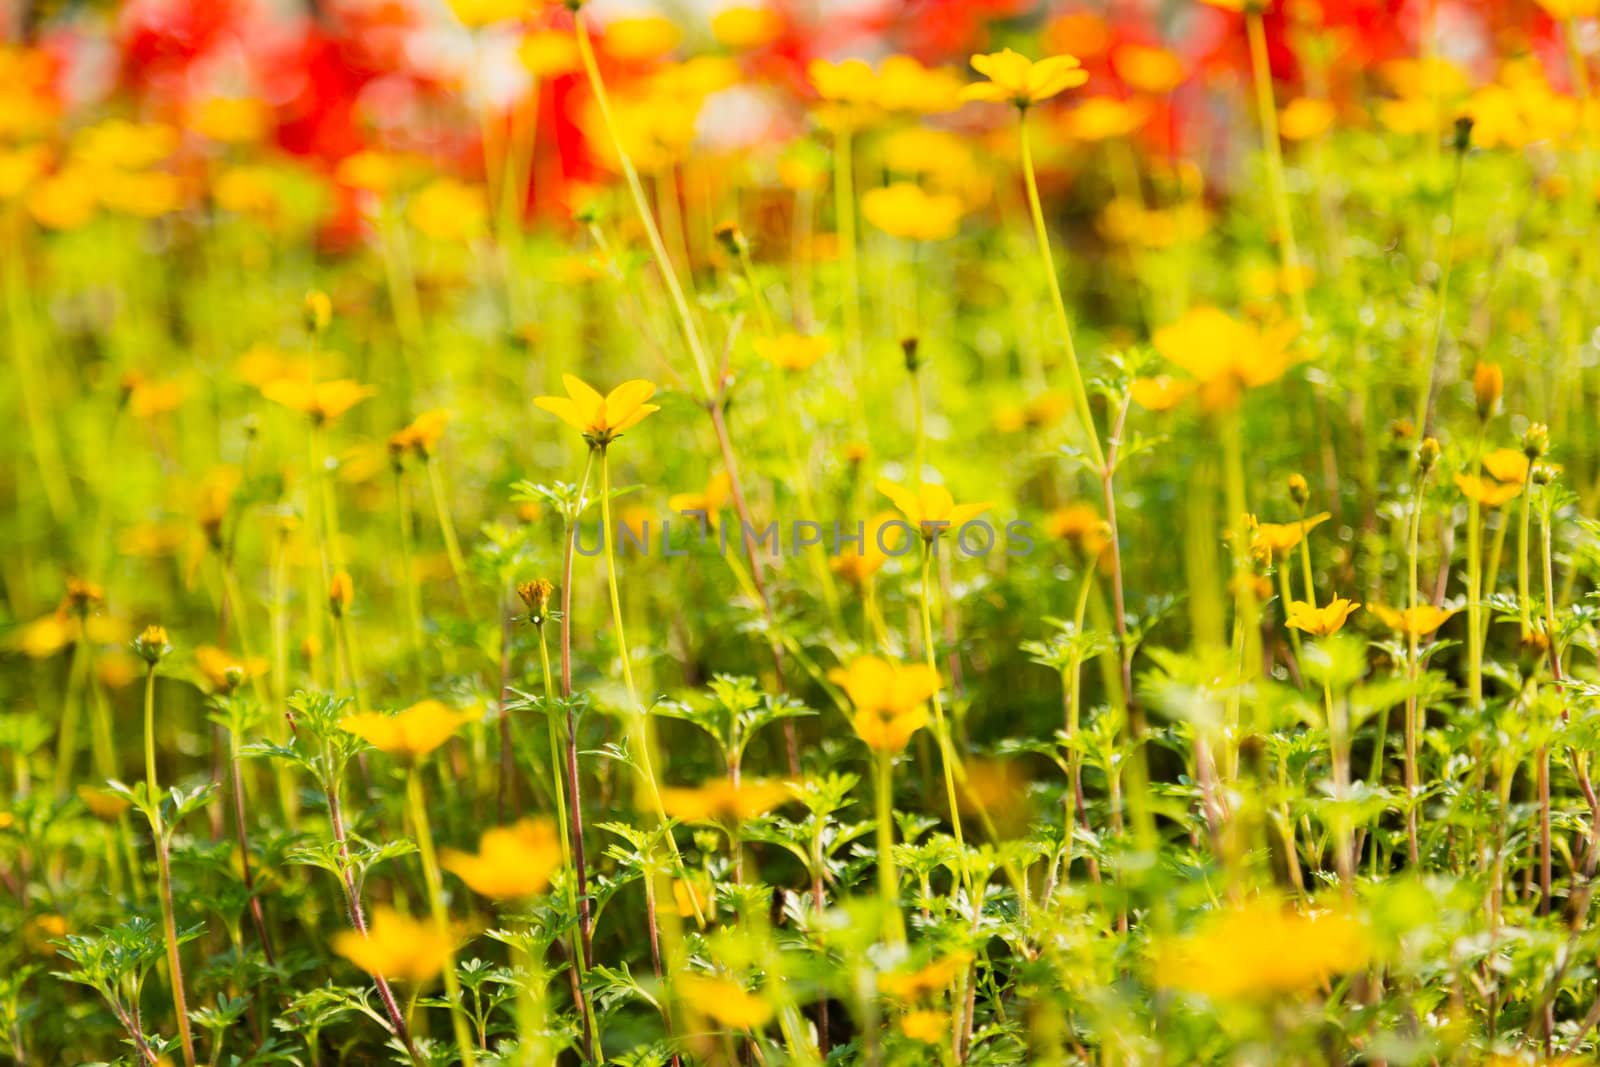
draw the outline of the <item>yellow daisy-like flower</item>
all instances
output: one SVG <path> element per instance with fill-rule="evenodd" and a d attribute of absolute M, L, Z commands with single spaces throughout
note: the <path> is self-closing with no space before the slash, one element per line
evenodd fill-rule
<path fill-rule="evenodd" d="M 1144 410 L 1156 412 L 1166 411 L 1175 407 L 1194 393 L 1196 383 L 1166 375 L 1136 378 L 1130 385 L 1130 398 Z"/>
<path fill-rule="evenodd" d="M 356 931 L 343 931 L 334 936 L 332 946 L 335 951 L 369 974 L 391 979 L 424 982 L 437 975 L 449 960 L 454 947 L 450 935 L 433 923 L 415 920 L 381 904 L 374 909 L 367 934 Z"/>
<path fill-rule="evenodd" d="M 940 680 L 936 671 L 922 664 L 904 664 L 870 655 L 856 658 L 845 668 L 834 668 L 829 675 L 830 679 L 843 687 L 855 710 L 853 724 L 860 738 L 873 750 L 894 752 L 903 749 L 912 735 L 930 720 L 925 703 L 939 688 Z"/>
<path fill-rule="evenodd" d="M 896 972 L 880 976 L 878 982 L 879 989 L 888 997 L 903 1002 L 912 1002 L 922 997 L 937 994 L 954 982 L 973 960 L 973 955 L 966 951 L 958 951 L 945 956 L 932 960 L 917 970 Z"/>
<path fill-rule="evenodd" d="M 725 470 L 712 477 L 703 490 L 697 493 L 673 494 L 668 500 L 668 507 L 675 514 L 703 512 L 707 524 L 713 528 L 720 525 L 722 511 L 732 503 L 732 480 Z"/>
<path fill-rule="evenodd" d="M 890 498 L 911 525 L 921 530 L 925 539 L 931 540 L 947 528 L 958 529 L 993 506 L 989 501 L 957 505 L 948 489 L 942 485 L 926 483 L 915 489 L 880 480 L 877 485 L 878 489 Z"/>
<path fill-rule="evenodd" d="M 422 413 L 405 427 L 390 436 L 387 447 L 396 455 L 411 450 L 426 458 L 433 453 L 451 417 L 451 413 L 447 410 L 437 409 Z"/>
<path fill-rule="evenodd" d="M 1520 482 L 1502 482 L 1464 473 L 1459 473 L 1454 476 L 1454 483 L 1464 496 L 1487 508 L 1497 508 L 1521 494 L 1522 486 Z"/>
<path fill-rule="evenodd" d="M 424 700 L 392 716 L 374 712 L 363 712 L 345 717 L 339 724 L 343 729 L 361 738 L 385 753 L 415 761 L 424 757 L 449 740 L 459 728 L 476 717 L 473 712 L 453 710 L 437 700 Z"/>
<path fill-rule="evenodd" d="M 1334 106 L 1327 100 L 1302 97 L 1291 100 L 1279 114 L 1279 133 L 1286 140 L 1299 142 L 1317 139 L 1331 127 L 1336 115 Z"/>
<path fill-rule="evenodd" d="M 861 526 L 862 540 L 859 547 L 849 542 L 849 547 L 841 549 L 829 563 L 834 573 L 856 585 L 861 585 L 880 569 L 891 555 L 899 555 L 909 551 L 907 544 L 908 535 L 897 512 L 885 510 L 876 515 Z"/>
<path fill-rule="evenodd" d="M 1526 480 L 1531 462 L 1526 453 L 1519 449 L 1511 448 L 1499 448 L 1484 454 L 1481 461 L 1483 467 L 1494 479 L 1501 482 L 1520 483 Z"/>
<path fill-rule="evenodd" d="M 947 1012 L 923 1009 L 907 1013 L 900 1021 L 900 1027 L 903 1034 L 909 1038 L 931 1045 L 938 1044 L 946 1040 L 950 1031 L 951 1019 Z"/>
<path fill-rule="evenodd" d="M 1430 604 L 1419 604 L 1416 608 L 1396 609 L 1382 605 L 1372 605 L 1368 608 L 1387 626 L 1403 635 L 1420 637 L 1435 633 L 1456 611 L 1443 609 Z"/>
<path fill-rule="evenodd" d="M 826 337 L 789 332 L 775 337 L 756 338 L 753 343 L 756 353 L 764 360 L 785 371 L 798 372 L 808 369 L 826 354 L 829 346 Z"/>
<path fill-rule="evenodd" d="M 260 390 L 264 397 L 281 405 L 308 414 L 318 425 L 333 422 L 357 404 L 376 394 L 377 388 L 348 379 L 341 379 L 319 382 L 291 379 L 280 379 L 266 383 Z"/>
<path fill-rule="evenodd" d="M 686 822 L 709 822 L 724 818 L 744 820 L 762 815 L 785 802 L 792 795 L 784 783 L 759 780 L 745 780 L 736 784 L 729 777 L 709 780 L 698 787 L 668 787 L 661 790 L 662 805 L 668 815 Z"/>
<path fill-rule="evenodd" d="M 1235 319 L 1217 308 L 1203 307 L 1190 310 L 1178 321 L 1155 331 L 1154 344 L 1161 355 L 1196 379 L 1204 407 L 1212 410 L 1233 406 L 1244 391 L 1279 379 L 1297 360 L 1289 345 L 1297 329 L 1289 322 L 1264 329 Z"/>
<path fill-rule="evenodd" d="M 1265 999 L 1312 992 L 1334 976 L 1362 968 L 1373 952 L 1368 932 L 1356 917 L 1339 912 L 1299 913 L 1263 900 L 1224 910 L 1210 918 L 1195 932 L 1157 947 L 1154 978 L 1160 986 L 1227 1000 Z"/>
<path fill-rule="evenodd" d="M 239 657 L 225 650 L 212 646 L 200 646 L 194 650 L 195 663 L 215 691 L 224 692 L 232 690 L 239 682 L 264 674 L 268 667 L 267 660 L 262 656 Z"/>
<path fill-rule="evenodd" d="M 1022 109 L 1086 83 L 1089 76 L 1075 56 L 1057 55 L 1035 62 L 1009 48 L 997 53 L 973 55 L 971 59 L 972 68 L 989 80 L 968 86 L 962 92 L 963 99 L 970 101 L 1009 102 Z"/>
<path fill-rule="evenodd" d="M 710 25 L 713 35 L 720 44 L 737 51 L 753 50 L 771 43 L 781 34 L 783 27 L 782 19 L 772 10 L 760 7 L 735 6 L 721 10 L 711 17 Z"/>
<path fill-rule="evenodd" d="M 539 4 L 524 0 L 446 0 L 455 17 L 466 27 L 474 29 L 517 18 L 528 12 L 537 8 Z"/>
<path fill-rule="evenodd" d="M 535 398 L 535 405 L 553 414 L 578 430 L 593 444 L 603 446 L 660 408 L 646 402 L 656 391 L 656 384 L 640 379 L 626 381 L 604 396 L 574 375 L 564 373 L 563 382 L 568 394 L 566 398 L 546 396 Z"/>
<path fill-rule="evenodd" d="M 1250 530 L 1252 555 L 1264 564 L 1274 558 L 1280 558 L 1291 549 L 1298 545 L 1305 534 L 1330 518 L 1330 513 L 1323 512 L 1292 523 L 1261 523 L 1252 515 L 1247 517 L 1247 524 Z"/>
<path fill-rule="evenodd" d="M 1339 631 L 1354 611 L 1362 605 L 1348 599 L 1335 597 L 1325 606 L 1319 608 L 1305 601 L 1294 601 L 1289 604 L 1286 626 L 1317 636 L 1327 636 Z"/>
<path fill-rule="evenodd" d="M 899 182 L 868 191 L 861 197 L 861 211 L 868 221 L 885 232 L 903 239 L 931 241 L 947 239 L 957 233 L 964 210 L 960 198 L 949 194 L 929 194 L 913 182 Z"/>
<path fill-rule="evenodd" d="M 563 862 L 562 845 L 555 827 L 548 819 L 524 819 L 511 826 L 494 828 L 483 831 L 476 854 L 447 849 L 441 853 L 441 866 L 460 877 L 475 893 L 497 900 L 526 898 L 542 892 Z"/>
<path fill-rule="evenodd" d="M 692 974 L 678 977 L 676 990 L 693 1009 L 707 1016 L 724 1027 L 740 1030 L 748 1030 L 762 1027 L 773 1017 L 774 1009 L 766 998 L 746 990 L 739 982 L 727 977 Z"/>

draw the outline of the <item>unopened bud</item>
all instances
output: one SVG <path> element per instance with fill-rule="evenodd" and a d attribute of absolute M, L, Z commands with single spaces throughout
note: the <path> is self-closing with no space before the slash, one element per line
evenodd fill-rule
<path fill-rule="evenodd" d="M 1531 461 L 1536 461 L 1546 454 L 1549 448 L 1549 429 L 1547 425 L 1542 423 L 1533 423 L 1528 427 L 1523 436 L 1521 445 L 1524 455 Z"/>
<path fill-rule="evenodd" d="M 915 336 L 909 336 L 901 339 L 900 344 L 904 357 L 906 369 L 911 373 L 916 373 L 920 366 L 919 345 L 919 338 Z"/>
<path fill-rule="evenodd" d="M 1308 483 L 1304 476 L 1298 473 L 1293 473 L 1288 479 L 1288 491 L 1291 501 L 1298 507 L 1303 509 L 1310 502 L 1310 491 Z"/>
<path fill-rule="evenodd" d="M 341 618 L 353 601 L 354 591 L 352 578 L 347 571 L 340 571 L 331 578 L 328 588 L 328 600 L 331 613 L 337 618 Z"/>
<path fill-rule="evenodd" d="M 148 626 L 134 639 L 132 646 L 135 653 L 152 667 L 159 663 L 172 649 L 167 632 L 162 626 L 152 624 Z"/>
<path fill-rule="evenodd" d="M 542 626 L 548 614 L 548 607 L 555 588 L 551 581 L 541 578 L 517 585 L 517 592 L 529 611 L 529 621 L 536 626 Z"/>
<path fill-rule="evenodd" d="M 716 226 L 714 230 L 714 236 L 730 256 L 740 256 L 748 250 L 748 241 L 737 223 L 732 221 L 724 221 Z"/>
<path fill-rule="evenodd" d="M 1464 153 L 1470 146 L 1474 120 L 1470 115 L 1461 115 L 1456 118 L 1454 128 L 1453 148 L 1458 153 Z"/>
<path fill-rule="evenodd" d="M 1502 370 L 1497 364 L 1486 362 L 1478 362 L 1473 374 L 1473 388 L 1477 412 L 1481 420 L 1487 420 L 1493 416 L 1497 408 L 1504 389 L 1504 379 Z"/>
<path fill-rule="evenodd" d="M 330 299 L 326 293 L 320 290 L 311 290 L 306 294 L 304 302 L 304 320 L 307 331 L 315 335 L 320 335 L 326 331 L 331 322 L 332 308 Z"/>
<path fill-rule="evenodd" d="M 1429 436 L 1424 439 L 1418 448 L 1417 459 L 1419 470 L 1425 474 L 1429 472 L 1437 462 L 1441 453 L 1441 446 L 1436 438 Z"/>

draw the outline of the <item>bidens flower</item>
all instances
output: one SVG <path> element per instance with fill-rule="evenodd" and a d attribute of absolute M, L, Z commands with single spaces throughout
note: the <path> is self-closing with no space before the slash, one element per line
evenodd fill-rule
<path fill-rule="evenodd" d="M 782 370 L 794 372 L 807 370 L 828 352 L 827 338 L 821 336 L 805 335 L 791 332 L 774 337 L 755 338 L 753 346 L 758 356 Z"/>
<path fill-rule="evenodd" d="M 319 425 L 334 421 L 359 403 L 376 394 L 377 388 L 348 379 L 314 382 L 289 379 L 280 379 L 266 383 L 260 390 L 264 397 L 281 405 L 307 414 Z"/>
<path fill-rule="evenodd" d="M 986 77 L 988 81 L 967 86 L 962 93 L 963 99 L 972 101 L 1009 102 L 1022 109 L 1050 98 L 1068 89 L 1083 85 L 1088 79 L 1088 73 L 1082 69 L 1078 59 L 1070 55 L 1058 55 L 1035 62 L 1010 49 L 996 53 L 973 55 L 970 60 L 973 69 Z"/>
<path fill-rule="evenodd" d="M 1435 633 L 1456 611 L 1443 609 L 1430 604 L 1419 604 L 1415 608 L 1395 609 L 1381 605 L 1373 605 L 1368 608 L 1387 626 L 1406 636 L 1422 637 Z"/>
<path fill-rule="evenodd" d="M 438 700 L 424 700 L 392 716 L 374 712 L 363 712 L 345 717 L 340 722 L 341 728 L 361 738 L 385 753 L 415 761 L 427 755 L 451 738 L 460 727 L 475 717 L 473 712 L 452 710 Z"/>
<path fill-rule="evenodd" d="M 958 528 L 989 509 L 993 504 L 986 502 L 957 505 L 948 489 L 941 485 L 926 483 L 915 489 L 884 481 L 878 481 L 878 489 L 891 499 L 895 505 L 912 525 L 920 529 L 925 540 L 932 540 L 947 528 Z"/>
<path fill-rule="evenodd" d="M 707 822 L 725 818 L 745 820 L 762 815 L 785 802 L 790 796 L 789 788 L 782 783 L 757 780 L 734 782 L 727 777 L 708 781 L 698 787 L 670 787 L 661 789 L 662 806 L 670 816 L 686 822 Z"/>
<path fill-rule="evenodd" d="M 868 221 L 885 232 L 904 239 L 933 241 L 951 238 L 958 230 L 963 210 L 960 198 L 949 194 L 929 194 L 913 183 L 900 182 L 866 192 L 861 199 L 861 211 Z"/>
<path fill-rule="evenodd" d="M 441 865 L 456 875 L 478 894 L 497 900 L 516 899 L 536 895 L 544 890 L 562 863 L 562 845 L 555 827 L 548 819 L 524 819 L 513 825 L 485 830 L 480 838 L 479 851 L 475 854 L 447 849 L 441 853 Z"/>
<path fill-rule="evenodd" d="M 774 1009 L 768 1000 L 747 990 L 735 980 L 726 977 L 689 974 L 677 978 L 676 990 L 693 1009 L 709 1017 L 722 1026 L 734 1029 L 747 1030 L 761 1027 L 773 1017 Z"/>
<path fill-rule="evenodd" d="M 657 405 L 645 403 L 656 391 L 656 384 L 640 379 L 626 381 L 604 396 L 586 383 L 571 374 L 563 374 L 563 382 L 569 397 L 537 397 L 534 403 L 580 431 L 591 444 L 602 447 L 659 409 Z"/>
<path fill-rule="evenodd" d="M 1171 941 L 1157 950 L 1154 976 L 1158 985 L 1221 999 L 1238 1000 L 1310 993 L 1334 976 L 1360 969 L 1371 956 L 1371 942 L 1359 919 L 1344 913 L 1325 912 L 1305 914 L 1285 909 L 1271 902 L 1259 901 L 1228 909 L 1211 917 L 1197 932 Z"/>
<path fill-rule="evenodd" d="M 1297 330 L 1292 324 L 1282 324 L 1265 329 L 1237 320 L 1217 308 L 1205 307 L 1190 310 L 1177 322 L 1156 330 L 1153 343 L 1161 355 L 1197 380 L 1203 406 L 1212 410 L 1235 405 L 1243 391 L 1280 379 L 1296 360 L 1288 345 Z"/>
<path fill-rule="evenodd" d="M 852 721 L 856 732 L 869 747 L 878 751 L 895 752 L 904 748 L 913 733 L 930 721 L 925 702 L 939 689 L 940 680 L 936 671 L 922 664 L 903 664 L 869 655 L 856 658 L 845 668 L 834 668 L 829 675 L 830 679 L 843 687 L 856 711 Z"/>
<path fill-rule="evenodd" d="M 1334 597 L 1327 606 L 1319 607 L 1304 601 L 1292 601 L 1288 607 L 1286 626 L 1317 636 L 1327 636 L 1339 631 L 1353 612 L 1359 608 L 1360 604 L 1344 598 Z"/>
<path fill-rule="evenodd" d="M 1254 515 L 1247 516 L 1246 523 L 1250 531 L 1252 556 L 1264 564 L 1282 556 L 1290 549 L 1298 545 L 1305 534 L 1331 517 L 1329 513 L 1323 512 L 1292 523 L 1260 523 Z"/>
<path fill-rule="evenodd" d="M 335 951 L 369 974 L 393 979 L 424 982 L 435 976 L 450 959 L 453 947 L 449 934 L 433 923 L 414 920 L 384 905 L 378 905 L 374 910 L 367 935 L 356 931 L 343 931 L 335 935 L 331 944 Z"/>

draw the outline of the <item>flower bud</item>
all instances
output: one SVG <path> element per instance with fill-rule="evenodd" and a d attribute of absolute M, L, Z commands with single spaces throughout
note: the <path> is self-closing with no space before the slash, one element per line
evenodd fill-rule
<path fill-rule="evenodd" d="M 152 624 L 146 627 L 132 642 L 133 651 L 149 665 L 153 668 L 157 664 L 171 651 L 172 647 L 168 639 L 167 631 L 161 626 Z"/>
<path fill-rule="evenodd" d="M 1479 362 L 1474 370 L 1473 377 L 1473 390 L 1479 419 L 1487 420 L 1493 416 L 1497 408 L 1504 390 L 1504 379 L 1502 370 L 1497 364 L 1486 362 Z"/>
<path fill-rule="evenodd" d="M 1417 456 L 1418 467 L 1421 473 L 1425 474 L 1429 472 L 1437 462 L 1441 453 L 1441 445 L 1435 437 L 1429 436 L 1424 439 L 1418 449 Z"/>
<path fill-rule="evenodd" d="M 341 618 L 352 603 L 354 594 L 353 581 L 348 571 L 341 570 L 331 578 L 328 589 L 329 608 L 335 618 Z"/>
<path fill-rule="evenodd" d="M 1298 473 L 1293 473 L 1288 479 L 1288 491 L 1291 501 L 1298 507 L 1303 509 L 1309 503 L 1310 497 L 1309 486 L 1304 476 Z"/>
<path fill-rule="evenodd" d="M 907 371 L 911 373 L 916 373 L 920 366 L 919 347 L 919 338 L 915 336 L 909 336 L 901 339 L 900 344 L 904 358 Z"/>
<path fill-rule="evenodd" d="M 737 223 L 732 221 L 724 221 L 716 226 L 714 230 L 714 236 L 730 256 L 740 257 L 749 249 L 748 241 Z"/>
<path fill-rule="evenodd" d="M 304 320 L 307 331 L 315 335 L 320 335 L 326 331 L 331 321 L 332 310 L 331 301 L 327 294 L 320 290 L 311 290 L 306 294 L 304 302 Z"/>
<path fill-rule="evenodd" d="M 1456 118 L 1454 126 L 1453 148 L 1458 153 L 1464 153 L 1470 146 L 1474 120 L 1470 115 L 1461 115 Z"/>
<path fill-rule="evenodd" d="M 541 578 L 517 585 L 517 592 L 529 611 L 529 620 L 533 625 L 542 626 L 548 614 L 549 603 L 555 588 L 551 581 Z"/>
<path fill-rule="evenodd" d="M 1531 479 L 1534 484 L 1540 486 L 1547 486 L 1555 481 L 1557 474 L 1557 469 L 1554 465 L 1540 463 L 1531 469 Z"/>
<path fill-rule="evenodd" d="M 1549 448 L 1549 429 L 1547 425 L 1542 423 L 1531 423 L 1524 433 L 1521 444 L 1524 455 L 1531 461 L 1536 461 L 1546 454 Z"/>

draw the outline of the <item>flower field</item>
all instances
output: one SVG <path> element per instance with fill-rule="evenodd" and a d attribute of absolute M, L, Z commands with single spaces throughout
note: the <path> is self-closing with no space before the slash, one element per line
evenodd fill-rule
<path fill-rule="evenodd" d="M 772 1 L 766 6 L 405 0 L 17 3 L 0 13 L 0 412 L 0 931 L 0 1062 L 21 1065 L 870 1065 L 1496 1065 L 1600 1062 L 1600 791 L 1600 110 L 1597 0 Z"/>

